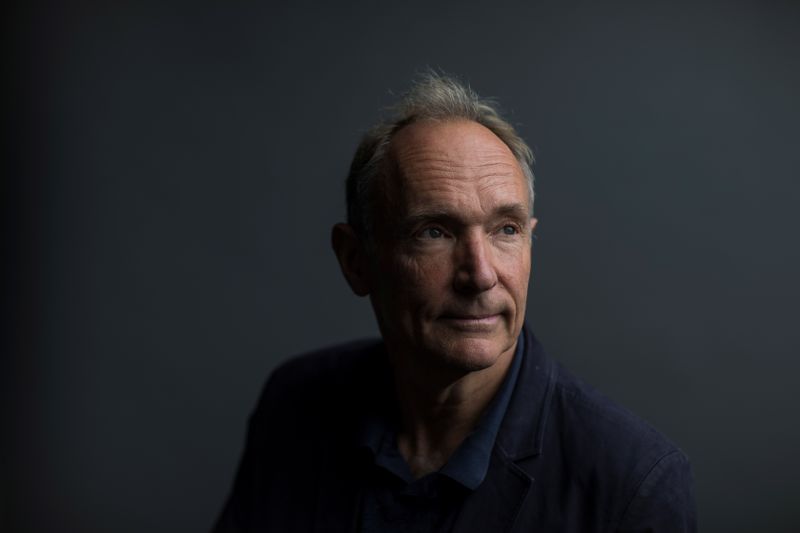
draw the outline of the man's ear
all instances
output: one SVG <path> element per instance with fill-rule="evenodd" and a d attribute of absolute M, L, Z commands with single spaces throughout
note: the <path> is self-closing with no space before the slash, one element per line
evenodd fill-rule
<path fill-rule="evenodd" d="M 530 220 L 530 232 L 532 235 L 538 222 L 538 219 L 534 217 L 531 217 Z"/>
<path fill-rule="evenodd" d="M 363 243 L 351 225 L 343 223 L 337 223 L 332 227 L 331 240 L 332 246 L 340 265 L 341 270 L 351 289 L 357 296 L 367 296 L 370 292 L 370 286 L 368 272 L 368 262 Z"/>

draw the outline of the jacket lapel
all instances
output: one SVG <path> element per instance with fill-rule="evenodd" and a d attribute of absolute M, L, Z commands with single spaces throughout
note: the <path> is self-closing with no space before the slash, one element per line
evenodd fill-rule
<path fill-rule="evenodd" d="M 506 413 L 498 433 L 495 447 L 503 449 L 509 460 L 516 462 L 541 453 L 553 391 L 556 380 L 557 368 L 554 362 L 544 351 L 541 345 L 526 326 L 522 329 L 525 337 L 524 355 L 518 378 Z"/>
<path fill-rule="evenodd" d="M 533 479 L 506 458 L 502 451 L 495 450 L 486 477 L 479 487 L 468 497 L 463 506 L 453 529 L 454 533 L 489 532 L 505 533 L 511 530 L 520 511 L 533 488 Z"/>
<path fill-rule="evenodd" d="M 520 371 L 509 405 L 497 436 L 488 472 L 483 482 L 466 500 L 454 528 L 454 533 L 485 532 L 510 532 L 523 506 L 528 508 L 527 513 L 539 513 L 539 509 L 531 508 L 535 490 L 535 480 L 519 466 L 524 460 L 540 454 L 557 370 L 555 365 L 526 326 L 522 331 L 525 337 L 524 354 Z"/>

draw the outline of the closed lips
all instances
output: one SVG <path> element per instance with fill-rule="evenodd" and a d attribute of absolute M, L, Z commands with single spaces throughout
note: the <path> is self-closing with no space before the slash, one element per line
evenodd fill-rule
<path fill-rule="evenodd" d="M 448 319 L 465 320 L 481 320 L 495 317 L 500 313 L 491 313 L 489 314 L 446 314 L 441 317 Z"/>

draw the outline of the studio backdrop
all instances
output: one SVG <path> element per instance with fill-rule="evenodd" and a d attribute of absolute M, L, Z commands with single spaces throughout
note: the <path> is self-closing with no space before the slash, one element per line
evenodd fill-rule
<path fill-rule="evenodd" d="M 329 246 L 330 227 L 344 218 L 344 177 L 361 134 L 424 68 L 439 68 L 466 81 L 481 95 L 495 98 L 535 151 L 537 235 L 527 321 L 548 350 L 572 371 L 670 436 L 692 459 L 702 532 L 799 531 L 800 435 L 797 377 L 800 373 L 798 203 L 800 192 L 800 10 L 795 2 L 275 2 L 175 3 L 33 1 L 5 9 L 7 169 L 3 187 L 3 448 L 0 530 L 18 532 L 185 532 L 209 530 L 229 490 L 243 443 L 246 419 L 271 368 L 295 354 L 342 340 L 378 335 L 368 302 L 350 294 Z"/>

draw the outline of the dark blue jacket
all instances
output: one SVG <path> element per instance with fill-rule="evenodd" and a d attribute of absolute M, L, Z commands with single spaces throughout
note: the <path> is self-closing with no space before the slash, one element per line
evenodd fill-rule
<path fill-rule="evenodd" d="M 567 372 L 547 355 L 532 334 L 525 328 L 526 341 L 522 366 L 506 415 L 500 428 L 488 472 L 482 484 L 467 497 L 454 526 L 455 532 L 680 532 L 696 530 L 692 478 L 686 455 L 643 421 L 618 406 Z M 298 357 L 279 367 L 268 381 L 250 422 L 246 447 L 231 494 L 214 532 L 323 532 L 354 531 L 357 526 L 359 481 L 365 463 L 355 440 L 364 417 L 386 393 L 387 369 L 383 344 L 378 341 L 360 341 Z"/>

